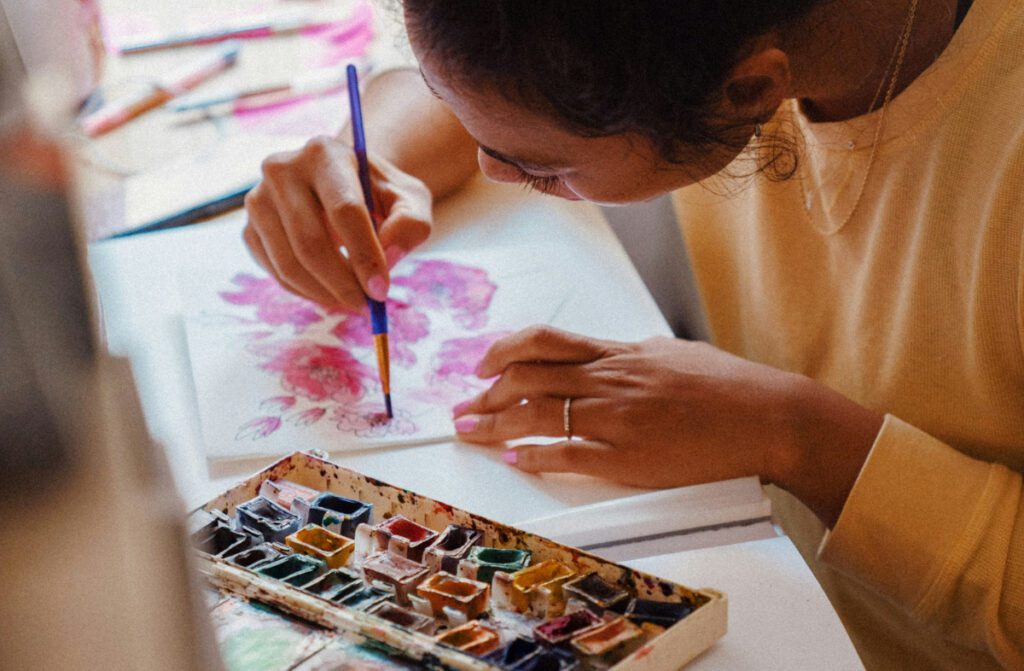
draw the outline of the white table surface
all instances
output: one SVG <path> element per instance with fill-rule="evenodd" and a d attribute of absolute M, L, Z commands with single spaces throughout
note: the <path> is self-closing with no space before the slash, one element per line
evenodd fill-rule
<path fill-rule="evenodd" d="M 238 480 L 269 463 L 269 459 L 226 462 L 208 462 L 203 449 L 177 294 L 177 272 L 191 256 L 204 254 L 204 243 L 217 236 L 234 235 L 240 246 L 244 215 L 237 213 L 201 226 L 90 245 L 89 256 L 109 349 L 131 358 L 149 430 L 165 447 L 176 484 L 188 507 L 199 505 Z M 595 208 L 526 194 L 519 190 L 479 182 L 437 209 L 437 225 L 425 252 L 535 243 L 545 250 L 562 250 L 559 257 L 571 270 L 575 288 L 552 322 L 555 326 L 606 338 L 633 340 L 672 333 L 611 230 Z M 699 669 L 838 669 L 861 668 L 853 648 L 819 586 L 788 539 L 783 538 L 632 561 L 631 565 L 694 587 L 709 586 L 727 593 L 730 599 L 730 634 L 694 664 Z M 339 453 L 331 457 L 341 465 L 507 523 L 553 514 L 574 506 L 636 494 L 639 490 L 574 475 L 528 475 L 505 466 L 493 449 L 452 442 L 433 445 Z"/>
<path fill-rule="evenodd" d="M 728 632 L 718 643 L 686 667 L 688 671 L 735 669 L 849 671 L 864 668 L 836 614 L 804 561 L 787 536 L 627 561 L 629 566 L 693 587 L 709 586 L 726 593 L 728 600 Z"/>

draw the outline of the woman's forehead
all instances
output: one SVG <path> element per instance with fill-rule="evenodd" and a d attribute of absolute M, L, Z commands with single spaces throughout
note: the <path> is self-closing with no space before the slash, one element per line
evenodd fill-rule
<path fill-rule="evenodd" d="M 567 167 L 566 154 L 580 151 L 585 138 L 565 130 L 545 115 L 509 98 L 493 87 L 475 87 L 444 75 L 444 66 L 428 55 L 420 61 L 420 73 L 431 92 L 447 105 L 487 154 L 499 160 L 530 169 L 545 170 L 559 170 Z"/>

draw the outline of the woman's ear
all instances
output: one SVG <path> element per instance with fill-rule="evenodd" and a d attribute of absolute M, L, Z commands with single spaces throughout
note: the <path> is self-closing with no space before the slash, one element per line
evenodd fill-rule
<path fill-rule="evenodd" d="M 723 89 L 724 116 L 737 120 L 754 120 L 765 121 L 771 117 L 784 99 L 790 95 L 791 79 L 789 59 L 786 53 L 779 49 L 773 47 L 759 51 L 746 57 L 734 66 L 727 77 Z"/>

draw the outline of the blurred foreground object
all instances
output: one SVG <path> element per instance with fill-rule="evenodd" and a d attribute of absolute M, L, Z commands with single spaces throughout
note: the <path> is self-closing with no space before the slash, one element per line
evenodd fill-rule
<path fill-rule="evenodd" d="M 6 12 L 10 0 L 0 3 L 0 144 L 5 150 L 0 172 L 0 471 L 5 477 L 0 492 L 0 594 L 0 665 L 7 669 L 207 669 L 214 650 L 186 564 L 182 506 L 173 489 L 163 456 L 146 434 L 128 362 L 103 355 L 96 336 L 81 246 L 74 234 L 55 145 L 26 129 L 35 118 L 23 92 L 33 85 L 25 76 L 23 51 L 15 46 Z M 54 97 L 51 120 L 65 116 L 69 109 Z"/>

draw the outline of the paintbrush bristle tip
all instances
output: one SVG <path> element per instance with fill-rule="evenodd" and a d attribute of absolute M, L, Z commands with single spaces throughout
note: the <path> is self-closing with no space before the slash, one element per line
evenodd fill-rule
<path fill-rule="evenodd" d="M 390 420 L 394 417 L 393 413 L 391 397 L 390 393 L 385 393 L 385 406 L 387 415 Z"/>

